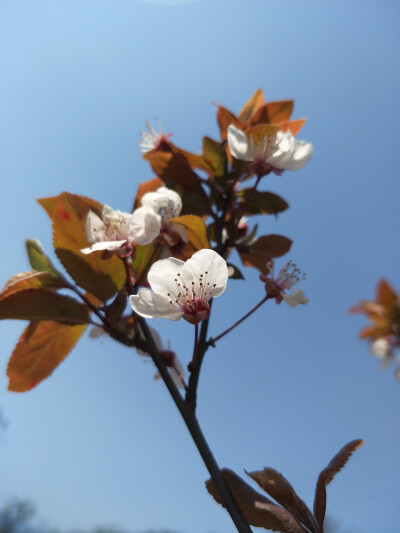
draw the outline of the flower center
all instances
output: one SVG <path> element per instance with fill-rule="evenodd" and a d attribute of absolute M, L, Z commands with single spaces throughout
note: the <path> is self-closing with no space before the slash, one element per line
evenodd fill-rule
<path fill-rule="evenodd" d="M 124 231 L 126 227 L 126 220 L 121 216 L 117 218 L 108 218 L 104 220 L 104 229 L 105 235 L 108 240 L 121 240 L 127 237 L 126 236 Z"/>
<path fill-rule="evenodd" d="M 290 260 L 281 270 L 275 280 L 276 285 L 282 290 L 289 289 L 293 286 L 302 281 L 306 280 L 306 275 L 300 271 L 295 264 Z"/>
<path fill-rule="evenodd" d="M 200 274 L 197 282 L 193 281 L 188 286 L 179 272 L 174 280 L 177 288 L 177 294 L 175 297 L 170 293 L 167 294 L 171 299 L 169 303 L 172 305 L 176 305 L 182 312 L 184 319 L 193 324 L 196 324 L 208 318 L 210 310 L 209 301 L 212 297 L 216 284 L 211 285 L 207 280 L 208 276 L 208 270 Z"/>

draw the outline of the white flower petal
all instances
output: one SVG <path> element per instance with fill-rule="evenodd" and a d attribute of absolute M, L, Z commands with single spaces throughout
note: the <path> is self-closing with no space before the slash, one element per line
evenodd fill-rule
<path fill-rule="evenodd" d="M 232 123 L 228 128 L 227 138 L 230 152 L 235 158 L 240 160 L 249 161 L 249 156 L 250 142 L 246 134 L 235 126 Z"/>
<path fill-rule="evenodd" d="M 303 141 L 295 141 L 294 151 L 290 154 L 290 158 L 285 162 L 285 169 L 293 171 L 298 170 L 301 168 L 310 160 L 313 153 L 313 148 L 311 144 L 307 142 Z"/>
<path fill-rule="evenodd" d="M 168 219 L 179 216 L 182 208 L 182 201 L 180 195 L 174 191 L 165 187 L 160 187 L 155 191 L 147 193 L 142 197 L 142 206 L 146 206 L 151 208 L 159 214 Z"/>
<path fill-rule="evenodd" d="M 86 232 L 89 244 L 99 240 L 105 238 L 104 233 L 104 223 L 101 218 L 97 216 L 94 212 L 90 210 L 87 217 L 86 226 Z"/>
<path fill-rule="evenodd" d="M 98 326 L 93 326 L 90 331 L 89 333 L 89 337 L 95 339 L 96 339 L 106 334 L 105 330 L 102 327 Z"/>
<path fill-rule="evenodd" d="M 131 242 L 136 242 L 141 245 L 149 244 L 151 242 L 159 235 L 161 227 L 161 217 L 152 209 L 148 207 L 140 207 L 134 211 L 129 220 L 129 235 L 131 238 Z"/>
<path fill-rule="evenodd" d="M 129 301 L 131 306 L 136 313 L 146 318 L 168 318 L 172 320 L 178 320 L 181 318 L 182 314 L 179 309 L 174 303 L 170 303 L 171 300 L 167 297 L 160 294 L 155 293 L 148 289 L 143 288 L 137 293 L 139 294 L 130 296 Z"/>
<path fill-rule="evenodd" d="M 386 338 L 379 338 L 372 342 L 372 343 L 370 347 L 372 353 L 375 357 L 382 358 L 388 357 L 391 353 L 390 344 Z"/>
<path fill-rule="evenodd" d="M 300 304 L 304 304 L 308 303 L 309 299 L 305 297 L 303 290 L 294 290 L 293 289 L 292 294 L 285 294 L 284 292 L 280 292 L 283 299 L 290 307 L 295 307 Z"/>
<path fill-rule="evenodd" d="M 208 291 L 211 297 L 216 297 L 223 293 L 226 288 L 228 276 L 228 269 L 226 261 L 216 252 L 210 249 L 203 249 L 196 252 L 185 264 L 183 270 L 183 274 L 186 280 L 190 271 L 195 284 L 195 289 L 198 290 L 199 286 L 199 281 L 202 274 L 203 278 L 207 275 Z"/>
<path fill-rule="evenodd" d="M 125 242 L 126 244 L 126 240 L 123 240 L 119 241 L 106 241 L 98 242 L 93 244 L 89 247 L 87 248 L 81 249 L 81 253 L 85 254 L 89 254 L 95 251 L 104 250 L 108 250 L 113 251 L 119 249 Z"/>
<path fill-rule="evenodd" d="M 185 263 L 178 259 L 172 257 L 164 259 L 155 262 L 151 267 L 148 274 L 148 280 L 151 287 L 155 292 L 167 297 L 169 292 L 172 295 L 174 300 L 175 300 L 179 292 L 178 283 L 177 279 L 182 276 L 182 271 Z"/>

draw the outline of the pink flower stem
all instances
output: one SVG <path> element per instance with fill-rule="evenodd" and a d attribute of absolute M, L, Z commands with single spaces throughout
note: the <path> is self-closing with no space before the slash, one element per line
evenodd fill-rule
<path fill-rule="evenodd" d="M 259 303 L 240 319 L 230 327 L 216 337 L 210 339 L 207 343 L 208 346 L 212 346 L 215 347 L 215 343 L 223 337 L 228 333 L 230 332 L 250 316 L 270 298 L 267 294 Z"/>

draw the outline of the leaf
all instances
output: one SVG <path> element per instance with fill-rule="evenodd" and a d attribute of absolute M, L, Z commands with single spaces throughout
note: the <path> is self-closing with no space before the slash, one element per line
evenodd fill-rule
<path fill-rule="evenodd" d="M 258 238 L 250 245 L 237 245 L 237 249 L 244 265 L 249 266 L 253 266 L 265 274 L 269 271 L 266 264 L 270 259 L 282 256 L 287 253 L 290 249 L 292 241 L 286 237 L 279 235 L 272 234 L 267 236 L 262 236 Z"/>
<path fill-rule="evenodd" d="M 57 248 L 56 253 L 59 259 L 68 271 L 76 283 L 87 291 L 94 295 L 103 303 L 113 296 L 124 286 L 125 280 L 125 271 L 120 271 L 120 267 L 124 267 L 122 261 L 115 256 L 110 259 L 104 260 L 101 257 L 101 252 L 94 252 L 88 255 L 76 254 L 70 250 Z M 108 262 L 112 262 L 119 269 L 108 273 L 101 270 L 103 262 L 106 270 Z M 119 278 L 118 286 L 116 282 Z M 88 262 L 87 258 L 91 259 Z"/>
<path fill-rule="evenodd" d="M 258 124 L 278 124 L 281 122 L 286 121 L 290 118 L 293 108 L 294 103 L 293 100 L 289 100 L 285 101 L 269 102 L 259 108 L 250 121 L 249 126 L 252 126 Z"/>
<path fill-rule="evenodd" d="M 245 519 L 250 525 L 284 533 L 308 533 L 289 512 L 275 504 L 270 500 L 256 491 L 231 470 L 224 468 L 222 471 L 223 476 L 240 508 Z M 225 507 L 217 489 L 211 478 L 206 483 L 207 489 L 217 502 Z"/>
<path fill-rule="evenodd" d="M 301 500 L 291 485 L 282 474 L 272 468 L 264 468 L 264 471 L 246 472 L 265 492 L 291 513 L 313 533 L 319 533 L 319 529 L 314 517 L 303 500 Z"/>
<path fill-rule="evenodd" d="M 343 447 L 332 459 L 325 469 L 322 470 L 319 475 L 316 486 L 314 504 L 314 514 L 321 531 L 323 530 L 323 526 L 326 509 L 326 487 L 332 480 L 337 473 L 343 468 L 350 457 L 355 450 L 362 445 L 363 441 L 364 440 L 358 439 L 350 442 Z"/>
<path fill-rule="evenodd" d="M 247 188 L 239 191 L 237 194 L 240 199 L 239 208 L 242 209 L 245 205 L 244 215 L 265 214 L 273 214 L 275 215 L 286 210 L 289 206 L 285 200 L 279 196 L 270 192 L 265 192 L 254 190 L 254 188 Z"/>
<path fill-rule="evenodd" d="M 60 324 L 56 322 L 43 321 L 27 327 L 20 338 L 10 358 L 7 369 L 7 375 L 9 379 L 9 383 L 8 390 L 16 392 L 24 392 L 30 390 L 43 380 L 49 376 L 53 371 L 64 359 L 72 349 L 85 330 L 86 325 L 78 325 L 72 326 Z"/>
<path fill-rule="evenodd" d="M 260 124 L 249 128 L 246 132 L 247 136 L 251 138 L 256 145 L 260 143 L 266 137 L 272 137 L 278 130 L 277 126 L 272 125 L 268 124 Z"/>
<path fill-rule="evenodd" d="M 54 196 L 56 197 L 51 197 L 39 199 L 37 199 L 37 201 L 45 210 L 49 217 L 53 220 L 53 218 L 55 211 L 59 198 L 59 196 Z"/>
<path fill-rule="evenodd" d="M 243 129 L 244 125 L 242 123 L 235 115 L 225 108 L 221 106 L 218 106 L 217 116 L 217 120 L 220 128 L 221 140 L 224 141 L 227 139 L 227 132 L 229 125 L 233 124 L 240 129 Z"/>
<path fill-rule="evenodd" d="M 94 211 L 97 215 L 101 214 L 102 206 L 98 202 L 84 197 L 64 192 L 58 198 L 54 208 L 54 198 L 42 199 L 38 201 L 46 209 L 53 221 L 53 243 L 60 261 L 77 284 L 97 297 L 104 302 L 114 295 L 125 283 L 125 271 L 121 260 L 115 256 L 107 260 L 101 259 L 101 252 L 95 252 L 87 255 L 81 254 L 81 249 L 89 246 L 86 234 L 86 221 L 89 210 Z"/>
<path fill-rule="evenodd" d="M 30 264 L 34 270 L 41 272 L 47 272 L 56 278 L 62 279 L 61 275 L 55 268 L 51 261 L 46 255 L 41 244 L 38 240 L 34 239 L 27 239 L 26 244 L 27 252 Z"/>
<path fill-rule="evenodd" d="M 38 272 L 34 270 L 27 272 L 18 274 L 9 279 L 0 294 L 0 300 L 6 298 L 15 293 L 29 289 L 54 288 L 65 287 L 65 283 L 47 272 Z"/>
<path fill-rule="evenodd" d="M 397 295 L 393 289 L 385 279 L 380 279 L 377 285 L 376 292 L 376 301 L 380 304 L 387 310 L 390 312 L 392 310 L 399 304 L 399 299 Z"/>
<path fill-rule="evenodd" d="M 172 151 L 177 154 L 181 154 L 188 163 L 191 168 L 196 168 L 204 171 L 211 175 L 213 174 L 213 170 L 209 162 L 201 155 L 195 154 L 181 149 L 174 145 L 172 145 Z"/>
<path fill-rule="evenodd" d="M 166 186 L 176 191 L 182 198 L 183 207 L 182 214 L 195 214 L 200 216 L 209 214 L 209 201 L 207 196 L 201 185 L 200 179 L 190 166 L 182 154 L 159 152 L 152 157 L 150 161 L 153 171 L 165 182 Z"/>
<path fill-rule="evenodd" d="M 268 122 L 272 124 L 278 124 L 281 122 L 289 120 L 293 110 L 294 102 L 293 100 L 284 100 L 280 101 L 268 102 L 266 106 L 268 117 Z"/>
<path fill-rule="evenodd" d="M 0 300 L 0 319 L 44 320 L 50 320 L 60 322 L 66 324 L 80 324 L 90 322 L 88 308 L 72 298 L 49 291 L 45 289 L 38 288 L 36 289 L 28 289 L 15 292 Z"/>
<path fill-rule="evenodd" d="M 136 246 L 136 254 L 135 258 L 133 262 L 133 271 L 136 277 L 136 281 L 137 285 L 143 285 L 146 280 L 148 271 L 152 263 L 158 259 L 161 252 L 161 247 L 157 241 L 154 241 L 144 246 Z"/>
<path fill-rule="evenodd" d="M 277 125 L 281 131 L 285 132 L 290 131 L 293 136 L 296 136 L 297 134 L 305 124 L 306 120 L 304 117 L 303 119 L 299 119 L 291 121 L 285 121 L 278 124 Z"/>
<path fill-rule="evenodd" d="M 164 185 L 163 181 L 157 177 L 150 180 L 142 183 L 139 185 L 134 205 L 134 209 L 136 209 L 142 205 L 142 200 L 143 196 L 149 192 L 153 192 Z"/>
<path fill-rule="evenodd" d="M 170 223 L 174 226 L 180 227 L 186 230 L 188 242 L 183 245 L 181 252 L 181 254 L 185 260 L 189 259 L 196 251 L 206 248 L 210 248 L 207 232 L 207 228 L 204 222 L 200 217 L 193 215 L 186 215 L 170 219 Z"/>
<path fill-rule="evenodd" d="M 239 113 L 238 118 L 242 123 L 247 123 L 264 103 L 264 97 L 262 89 L 258 89 L 250 99 L 246 103 Z"/>
<path fill-rule="evenodd" d="M 230 263 L 227 263 L 228 269 L 228 273 L 229 271 L 231 272 L 229 275 L 229 279 L 245 279 L 241 271 L 234 265 Z"/>
<path fill-rule="evenodd" d="M 208 137 L 203 137 L 203 155 L 204 159 L 208 162 L 211 167 L 213 171 L 214 176 L 218 177 L 224 174 L 225 165 L 226 161 L 226 152 L 221 143 L 217 142 L 212 139 Z"/>

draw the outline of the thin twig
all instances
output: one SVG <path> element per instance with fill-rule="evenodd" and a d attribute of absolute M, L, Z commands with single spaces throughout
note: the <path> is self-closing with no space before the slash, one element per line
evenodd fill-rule
<path fill-rule="evenodd" d="M 207 343 L 208 346 L 212 346 L 215 347 L 215 343 L 235 328 L 258 309 L 262 304 L 270 298 L 267 294 L 259 303 L 240 319 L 230 327 L 216 337 L 210 339 Z"/>

